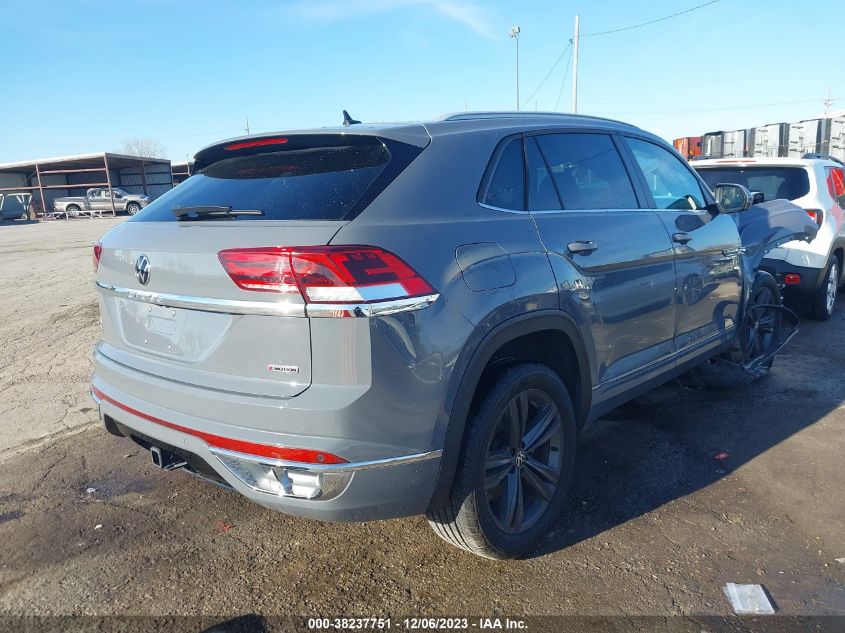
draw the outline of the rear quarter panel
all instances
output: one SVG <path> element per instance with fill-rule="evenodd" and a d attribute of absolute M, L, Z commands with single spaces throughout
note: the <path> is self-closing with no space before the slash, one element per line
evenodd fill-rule
<path fill-rule="evenodd" d="M 544 248 L 539 239 L 533 219 L 526 213 L 511 213 L 484 208 L 476 202 L 477 191 L 489 159 L 499 140 L 508 134 L 505 130 L 486 133 L 436 135 L 427 149 L 359 217 L 342 228 L 332 240 L 333 244 L 373 244 L 393 251 L 420 273 L 440 293 L 440 299 L 431 307 L 412 314 L 413 328 L 400 317 L 389 324 L 382 318 L 374 321 L 374 327 L 382 330 L 389 327 L 407 350 L 408 359 L 428 357 L 429 367 L 415 378 L 413 388 L 426 395 L 425 414 L 417 423 L 425 425 L 433 423 L 438 412 L 449 404 L 444 400 L 450 381 L 461 379 L 451 374 L 468 341 L 508 320 L 534 311 L 558 309 L 557 286 Z M 472 252 L 490 251 L 490 258 L 477 257 L 472 261 L 478 275 L 468 284 L 458 260 L 466 267 L 465 246 L 481 244 Z M 434 430 L 434 442 L 442 446 L 446 428 L 442 420 Z M 377 345 L 373 344 L 373 369 L 384 364 Z M 388 365 L 399 362 L 394 356 Z M 380 382 L 374 374 L 374 385 Z"/>

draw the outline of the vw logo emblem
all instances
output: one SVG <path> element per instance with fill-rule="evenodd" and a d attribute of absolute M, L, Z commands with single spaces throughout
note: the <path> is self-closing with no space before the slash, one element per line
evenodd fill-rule
<path fill-rule="evenodd" d="M 137 260 L 135 266 L 135 276 L 141 285 L 147 285 L 149 281 L 151 269 L 151 265 L 147 256 L 142 254 Z"/>

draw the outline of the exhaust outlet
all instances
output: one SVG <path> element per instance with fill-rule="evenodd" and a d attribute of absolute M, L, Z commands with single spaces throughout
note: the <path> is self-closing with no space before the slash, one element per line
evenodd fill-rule
<path fill-rule="evenodd" d="M 162 449 L 156 446 L 151 446 L 150 449 L 151 457 L 153 465 L 162 470 L 175 470 L 183 467 L 187 465 L 187 462 L 177 455 L 165 449 Z"/>

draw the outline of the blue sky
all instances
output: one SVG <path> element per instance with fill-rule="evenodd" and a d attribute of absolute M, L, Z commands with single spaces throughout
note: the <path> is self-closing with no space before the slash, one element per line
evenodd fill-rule
<path fill-rule="evenodd" d="M 511 25 L 520 25 L 521 98 L 525 101 L 541 82 L 572 36 L 574 14 L 580 13 L 583 34 L 640 23 L 701 4 L 706 0 L 654 0 L 648 3 L 625 0 L 294 0 L 264 1 L 124 0 L 112 2 L 88 0 L 4 0 L 0 45 L 3 98 L 0 102 L 0 162 L 121 148 L 122 141 L 135 137 L 158 140 L 175 161 L 211 142 L 243 133 L 247 116 L 253 132 L 338 124 L 343 107 L 363 121 L 412 120 L 467 109 L 512 109 L 515 105 L 515 41 L 507 36 Z M 835 101 L 832 109 L 845 109 L 845 4 L 831 0 L 721 0 L 709 6 L 651 26 L 582 40 L 579 74 L 579 112 L 624 119 L 668 138 L 819 116 L 829 90 Z M 525 109 L 553 110 L 570 111 L 571 71 L 563 84 L 567 55 Z"/>

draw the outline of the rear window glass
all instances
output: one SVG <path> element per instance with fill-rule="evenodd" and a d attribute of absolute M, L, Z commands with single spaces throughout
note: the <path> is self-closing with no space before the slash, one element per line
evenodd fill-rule
<path fill-rule="evenodd" d="M 263 215 L 239 215 L 237 221 L 260 220 L 343 220 L 360 211 L 361 204 L 372 200 L 374 185 L 391 161 L 391 155 L 386 146 L 376 138 L 371 143 L 295 149 L 235 156 L 213 163 L 154 201 L 130 221 L 176 221 L 174 209 L 184 207 L 223 206 L 238 210 L 262 210 Z M 383 182 L 380 190 L 388 184 Z"/>
<path fill-rule="evenodd" d="M 524 179 L 524 163 L 521 139 L 514 139 L 505 145 L 499 155 L 495 167 L 483 185 L 479 201 L 483 204 L 506 210 L 524 210 L 524 198 L 525 194 Z"/>
<path fill-rule="evenodd" d="M 809 177 L 805 169 L 800 167 L 733 167 L 699 168 L 698 172 L 702 178 L 712 190 L 717 184 L 740 184 L 752 191 L 761 192 L 766 200 L 782 199 L 793 200 L 800 198 L 808 194 L 810 189 Z"/>
<path fill-rule="evenodd" d="M 627 209 L 638 208 L 638 203 L 630 180 L 621 158 L 610 136 L 603 134 L 574 134 L 549 134 L 535 137 L 549 167 L 564 209 L 574 210 L 593 209 Z"/>

